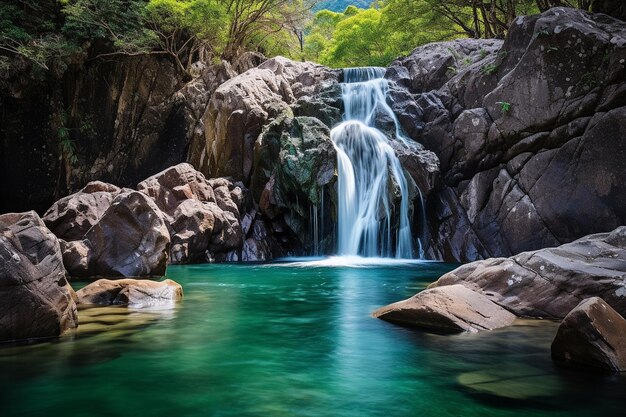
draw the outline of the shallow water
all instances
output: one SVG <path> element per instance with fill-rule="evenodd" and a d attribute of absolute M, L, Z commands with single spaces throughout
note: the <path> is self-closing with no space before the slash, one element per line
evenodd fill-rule
<path fill-rule="evenodd" d="M 80 310 L 81 327 L 77 333 L 46 344 L 0 347 L 0 416 L 306 416 L 353 417 L 460 416 L 601 416 L 622 415 L 626 399 L 626 377 L 569 372 L 553 367 L 548 350 L 557 324 L 539 321 L 522 321 L 507 329 L 474 335 L 439 336 L 399 327 L 368 316 L 378 307 L 410 296 L 452 267 L 441 263 L 426 263 L 341 267 L 336 260 L 328 262 L 249 266 L 229 265 L 176 266 L 168 268 L 168 276 L 183 285 L 186 299 L 174 310 L 134 312 L 122 307 Z"/>

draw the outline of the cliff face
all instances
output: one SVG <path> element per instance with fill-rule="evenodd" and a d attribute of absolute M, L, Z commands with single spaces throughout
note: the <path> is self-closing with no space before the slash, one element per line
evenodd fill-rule
<path fill-rule="evenodd" d="M 588 234 L 609 231 L 626 222 L 626 185 L 621 179 L 626 173 L 623 162 L 626 155 L 626 24 L 607 16 L 557 7 L 541 15 L 517 18 L 501 47 L 497 42 L 467 40 L 426 46 L 415 50 L 409 57 L 395 61 L 387 76 L 409 89 L 420 112 L 416 118 L 403 114 L 406 129 L 414 132 L 413 137 L 439 156 L 444 186 L 428 200 L 430 239 L 429 255 L 434 258 L 461 261 L 512 254 L 567 243 Z"/>
<path fill-rule="evenodd" d="M 201 118 L 213 90 L 220 84 L 237 73 L 228 64 L 195 68 L 199 76 L 189 83 L 184 83 L 169 60 L 149 56 L 117 58 L 109 61 L 95 60 L 68 70 L 59 79 L 51 76 L 43 81 L 12 79 L 0 84 L 0 212 L 34 209 L 42 213 L 57 199 L 81 188 L 91 180 L 101 180 L 132 187 L 146 177 L 185 160 L 192 135 L 203 133 Z"/>

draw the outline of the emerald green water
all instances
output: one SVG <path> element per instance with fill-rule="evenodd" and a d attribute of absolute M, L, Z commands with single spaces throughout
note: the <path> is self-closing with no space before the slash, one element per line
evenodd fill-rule
<path fill-rule="evenodd" d="M 314 417 L 501 416 L 595 416 L 624 415 L 623 408 L 626 403 L 626 380 L 622 376 L 589 374 L 559 370 L 550 361 L 549 346 L 557 326 L 549 322 L 521 322 L 507 329 L 475 335 L 438 336 L 396 326 L 369 317 L 377 307 L 411 296 L 452 267 L 444 264 L 425 263 L 399 266 L 343 267 L 309 267 L 281 265 L 212 265 L 169 267 L 167 276 L 183 284 L 186 299 L 173 310 L 140 312 L 121 308 L 80 310 L 81 330 L 53 342 L 28 346 L 5 346 L 0 349 L 0 416 L 310 416 Z"/>

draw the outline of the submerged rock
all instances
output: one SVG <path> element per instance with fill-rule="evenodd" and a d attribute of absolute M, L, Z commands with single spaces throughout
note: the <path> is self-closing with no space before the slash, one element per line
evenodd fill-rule
<path fill-rule="evenodd" d="M 599 297 L 593 297 L 583 301 L 566 316 L 560 326 L 551 347 L 552 356 L 555 360 L 571 366 L 598 368 L 613 371 L 626 371 L 626 320 Z"/>
<path fill-rule="evenodd" d="M 513 366 L 507 365 L 460 374 L 457 378 L 459 384 L 470 392 L 486 395 L 508 400 L 516 400 L 531 401 L 543 398 L 550 400 L 563 391 L 562 380 L 557 376 L 548 374 L 543 370 L 527 366 Z"/>
<path fill-rule="evenodd" d="M 507 326 L 513 323 L 515 316 L 486 297 L 461 285 L 453 285 L 425 290 L 406 300 L 391 304 L 375 311 L 372 316 L 391 322 L 443 333 L 474 332 L 494 329 Z"/>
<path fill-rule="evenodd" d="M 596 296 L 600 296 L 621 315 L 626 314 L 626 226 L 616 228 L 613 232 L 591 235 L 558 247 L 523 253 L 510 258 L 497 258 L 474 262 L 462 266 L 444 275 L 428 288 L 444 288 L 449 285 L 461 284 L 481 293 L 500 305 L 520 316 L 563 318 L 583 299 Z"/>
<path fill-rule="evenodd" d="M 77 327 L 78 323 L 74 293 L 66 279 L 60 246 L 56 237 L 48 229 L 36 213 L 31 211 L 26 213 L 13 213 L 0 215 L 0 341 L 34 339 L 58 336 L 66 330 Z"/>
<path fill-rule="evenodd" d="M 90 284 L 76 292 L 77 299 L 79 304 L 96 305 L 126 305 L 137 308 L 148 307 L 168 306 L 182 299 L 183 295 L 182 287 L 177 283 L 169 279 L 160 282 L 148 280 L 125 279 L 115 280 L 101 279 Z"/>

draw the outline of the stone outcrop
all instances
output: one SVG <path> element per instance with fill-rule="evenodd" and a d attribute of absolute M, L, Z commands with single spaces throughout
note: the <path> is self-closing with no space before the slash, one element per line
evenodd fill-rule
<path fill-rule="evenodd" d="M 183 291 L 181 286 L 177 283 L 169 279 L 162 281 L 127 279 L 114 280 L 100 279 L 88 285 L 76 292 L 77 300 L 78 304 L 107 306 L 110 305 L 125 305 L 135 308 L 172 306 L 175 302 L 180 301 L 183 297 Z"/>
<path fill-rule="evenodd" d="M 593 297 L 583 301 L 566 316 L 560 326 L 551 347 L 553 359 L 570 366 L 597 368 L 612 371 L 626 371 L 626 320 L 599 297 Z"/>
<path fill-rule="evenodd" d="M 515 316 L 486 297 L 461 285 L 452 285 L 425 290 L 406 300 L 391 304 L 377 310 L 373 313 L 374 317 L 404 325 L 442 333 L 475 332 L 494 329 L 507 326 L 513 323 Z"/>
<path fill-rule="evenodd" d="M 67 282 L 60 248 L 57 238 L 48 230 L 43 222 L 35 212 L 13 213 L 0 215 L 0 341 L 35 339 L 58 336 L 65 331 L 78 326 L 78 321 L 73 290 Z"/>
<path fill-rule="evenodd" d="M 600 297 L 620 314 L 626 315 L 626 225 L 611 232 L 591 235 L 558 247 L 523 253 L 509 258 L 498 258 L 473 262 L 462 266 L 444 275 L 428 288 L 444 288 L 449 285 L 461 284 L 484 295 L 496 303 L 519 316 L 559 318 L 563 318 L 583 300 L 592 297 Z"/>
<path fill-rule="evenodd" d="M 339 72 L 330 70 L 317 64 L 296 62 L 280 57 L 266 61 L 258 67 L 247 72 L 220 85 L 214 93 L 203 118 L 205 127 L 205 140 L 202 146 L 192 146 L 199 153 L 190 155 L 190 162 L 202 172 L 210 177 L 230 176 L 237 180 L 248 182 L 252 173 L 254 144 L 265 124 L 289 109 L 289 105 L 304 96 L 310 96 L 324 88 L 325 83 L 337 82 Z"/>
<path fill-rule="evenodd" d="M 192 143 L 189 161 L 208 177 L 227 176 L 241 182 L 251 191 L 252 203 L 241 218 L 248 216 L 264 221 L 262 225 L 248 228 L 257 236 L 266 235 L 272 238 L 272 242 L 257 244 L 250 240 L 250 236 L 245 238 L 245 247 L 241 253 L 231 254 L 227 259 L 243 259 L 264 247 L 263 260 L 272 253 L 310 253 L 315 234 L 325 229 L 327 238 L 333 229 L 331 215 L 324 217 L 326 228 L 320 225 L 317 232 L 312 231 L 314 212 L 331 214 L 335 163 L 334 148 L 330 139 L 330 128 L 341 120 L 341 93 L 338 83 L 341 72 L 308 62 L 296 62 L 277 56 L 222 84 L 212 96 L 203 119 L 205 127 L 205 137 Z M 332 246 L 332 237 L 326 240 L 326 246 Z"/>
<path fill-rule="evenodd" d="M 171 237 L 170 262 L 179 264 L 227 260 L 243 260 L 250 261 L 270 259 L 282 253 L 268 233 L 254 233 L 266 228 L 262 220 L 257 218 L 255 210 L 251 206 L 247 188 L 240 182 L 235 182 L 228 178 L 216 178 L 208 180 L 189 164 L 183 163 L 167 169 L 139 183 L 137 187 L 139 191 L 150 197 L 162 211 Z M 257 248 L 252 250 L 246 246 Z"/>
<path fill-rule="evenodd" d="M 135 277 L 162 276 L 165 272 L 170 244 L 170 237 L 161 211 L 150 198 L 139 192 L 99 182 L 89 184 L 79 192 L 62 199 L 53 205 L 44 216 L 44 220 L 62 241 L 61 245 L 65 267 L 72 277 Z"/>
<path fill-rule="evenodd" d="M 606 232 L 626 223 L 626 185 L 620 180 L 626 173 L 622 162 L 626 156 L 626 143 L 623 139 L 626 111 L 623 90 L 626 74 L 626 23 L 606 16 L 573 9 L 555 8 L 540 15 L 516 18 L 504 42 L 493 40 L 460 40 L 423 46 L 393 63 L 386 77 L 409 90 L 410 95 L 391 92 L 399 97 L 394 108 L 404 129 L 415 140 L 436 153 L 441 165 L 442 187 L 431 194 L 426 203 L 431 237 L 426 253 L 431 258 L 459 261 L 506 256 L 525 251 L 563 244 L 592 233 Z"/>

